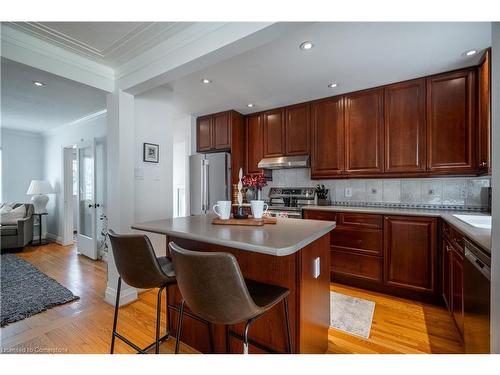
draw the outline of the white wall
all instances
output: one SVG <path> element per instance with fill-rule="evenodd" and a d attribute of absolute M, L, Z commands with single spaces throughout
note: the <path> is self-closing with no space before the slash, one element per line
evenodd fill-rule
<path fill-rule="evenodd" d="M 177 110 L 171 103 L 171 91 L 164 88 L 159 88 L 135 97 L 135 221 L 140 222 L 173 217 L 174 197 L 174 169 L 185 168 L 187 162 L 180 166 L 177 159 L 174 167 L 174 142 L 181 143 L 185 140 L 186 150 L 186 160 L 192 143 L 190 138 L 192 117 Z M 160 145 L 159 154 L 159 164 L 143 162 L 143 142 L 156 144 Z M 164 255 L 166 251 L 165 236 L 148 234 L 158 255 Z M 177 170 L 176 175 L 182 174 Z"/>
<path fill-rule="evenodd" d="M 493 190 L 492 197 L 492 221 L 492 281 L 491 279 L 492 289 L 491 334 L 491 349 L 492 353 L 500 354 L 500 167 L 500 73 L 500 23 L 497 22 L 492 24 L 492 131 L 492 149 L 493 153 L 492 160 L 492 186 Z"/>
<path fill-rule="evenodd" d="M 62 241 L 63 231 L 64 204 L 63 197 L 63 148 L 82 141 L 97 138 L 97 151 L 101 156 L 96 158 L 97 166 L 96 176 L 98 185 L 103 191 L 102 193 L 103 205 L 100 210 L 106 210 L 106 195 L 104 192 L 105 181 L 102 180 L 106 174 L 105 151 L 107 128 L 106 112 L 91 118 L 86 119 L 80 122 L 52 129 L 44 134 L 45 148 L 44 162 L 45 168 L 44 179 L 48 180 L 54 188 L 57 193 L 49 199 L 48 210 L 49 214 L 47 217 L 47 232 L 55 239 Z"/>
<path fill-rule="evenodd" d="M 44 142 L 41 134 L 10 129 L 1 129 L 2 165 L 2 202 L 30 202 L 30 196 L 26 195 L 31 180 L 36 179 L 43 179 L 44 171 Z"/>

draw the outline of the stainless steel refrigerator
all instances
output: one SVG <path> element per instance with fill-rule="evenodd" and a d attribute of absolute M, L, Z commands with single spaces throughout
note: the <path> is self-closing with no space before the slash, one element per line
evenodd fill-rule
<path fill-rule="evenodd" d="M 211 211 L 213 205 L 220 200 L 230 200 L 231 188 L 231 165 L 229 153 L 212 153 L 210 154 L 198 154 L 190 156 L 190 215 L 197 215 L 204 214 Z"/>

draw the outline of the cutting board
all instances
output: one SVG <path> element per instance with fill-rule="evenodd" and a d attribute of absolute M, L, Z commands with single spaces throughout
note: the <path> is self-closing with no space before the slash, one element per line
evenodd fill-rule
<path fill-rule="evenodd" d="M 232 225 L 253 226 L 262 226 L 265 224 L 276 224 L 278 219 L 271 217 L 264 217 L 261 219 L 255 219 L 251 217 L 246 219 L 236 219 L 232 218 L 225 220 L 219 218 L 215 218 L 212 220 L 212 224 L 217 225 Z"/>

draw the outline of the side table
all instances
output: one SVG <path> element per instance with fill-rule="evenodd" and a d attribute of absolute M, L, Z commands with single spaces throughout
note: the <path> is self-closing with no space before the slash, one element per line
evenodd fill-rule
<path fill-rule="evenodd" d="M 39 237 L 38 241 L 33 240 L 32 243 L 33 246 L 37 246 L 49 244 L 47 240 L 42 240 L 42 236 L 43 230 L 42 231 L 43 225 L 42 216 L 47 215 L 49 214 L 46 212 L 43 213 L 34 213 L 33 216 L 38 216 L 39 228 Z M 35 222 L 33 222 L 33 225 L 35 225 Z"/>

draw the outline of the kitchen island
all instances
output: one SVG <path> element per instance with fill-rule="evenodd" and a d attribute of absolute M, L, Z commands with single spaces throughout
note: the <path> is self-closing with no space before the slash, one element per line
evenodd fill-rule
<path fill-rule="evenodd" d="M 293 352 L 298 353 L 325 353 L 328 346 L 328 330 L 330 319 L 330 231 L 335 228 L 335 222 L 309 220 L 279 219 L 276 224 L 269 224 L 260 227 L 213 225 L 211 215 L 195 216 L 154 221 L 132 225 L 133 229 L 166 235 L 167 243 L 172 241 L 189 250 L 213 252 L 222 251 L 235 255 L 245 278 L 285 287 L 290 290 L 289 305 Z M 258 345 L 263 345 L 281 353 L 286 352 L 286 336 L 283 306 L 279 304 L 252 325 L 249 336 L 256 345 L 250 345 L 250 352 L 257 353 L 265 352 Z M 206 325 L 194 319 L 185 316 L 181 341 L 204 353 L 210 351 L 209 338 Z M 225 326 L 213 326 L 215 352 L 224 353 L 226 349 Z M 179 304 L 181 297 L 177 287 L 171 287 L 169 303 Z M 232 337 L 231 342 L 231 352 L 242 353 L 242 342 Z M 172 333 L 176 333 L 177 313 L 172 312 L 170 325 Z M 233 327 L 237 333 L 242 334 L 243 323 Z"/>

